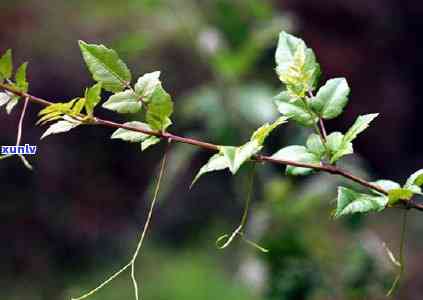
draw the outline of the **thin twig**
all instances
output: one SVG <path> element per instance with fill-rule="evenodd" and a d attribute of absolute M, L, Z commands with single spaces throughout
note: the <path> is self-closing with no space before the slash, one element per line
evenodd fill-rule
<path fill-rule="evenodd" d="M 374 184 L 352 174 L 347 171 L 332 165 L 303 163 L 287 160 L 275 159 L 271 157 L 262 155 L 256 155 L 252 157 L 252 159 L 259 162 L 270 162 L 276 164 L 308 168 L 325 172 L 347 178 L 363 186 L 377 191 L 386 195 L 389 193 L 386 190 Z M 192 145 L 212 151 L 219 151 L 218 146 L 214 144 L 190 138 L 179 136 L 166 132 L 159 132 L 147 130 L 126 125 L 99 118 L 94 118 L 94 121 L 90 124 L 99 125 L 116 129 L 121 128 L 154 136 L 168 140 L 169 138 L 173 141 Z M 31 95 L 27 93 L 22 92 L 7 84 L 0 83 L 0 89 L 3 89 L 22 97 L 28 98 L 32 102 L 45 106 L 53 104 L 52 102 Z M 422 211 L 423 211 L 423 203 L 413 200 L 407 202 L 408 207 Z"/>

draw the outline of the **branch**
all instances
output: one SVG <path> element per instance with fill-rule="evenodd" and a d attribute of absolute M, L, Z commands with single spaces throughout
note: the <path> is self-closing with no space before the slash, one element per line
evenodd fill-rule
<path fill-rule="evenodd" d="M 281 165 L 285 165 L 308 168 L 329 173 L 334 175 L 338 175 L 351 180 L 363 186 L 381 193 L 387 195 L 387 191 L 372 183 L 354 175 L 348 171 L 333 165 L 304 163 L 287 160 L 275 159 L 271 157 L 262 155 L 256 155 L 251 158 L 258 162 L 268 162 Z M 211 151 L 219 151 L 218 145 L 190 138 L 180 136 L 167 132 L 159 132 L 142 129 L 103 119 L 95 117 L 91 124 L 94 125 L 98 125 L 116 129 L 121 128 L 165 139 L 192 145 Z M 53 104 L 52 102 L 31 95 L 20 91 L 13 87 L 7 84 L 0 83 L 0 88 L 8 91 L 16 95 L 27 99 L 32 102 L 45 106 Z M 402 202 L 405 208 L 411 208 L 423 211 L 423 203 L 415 200 L 411 200 L 406 202 Z"/>

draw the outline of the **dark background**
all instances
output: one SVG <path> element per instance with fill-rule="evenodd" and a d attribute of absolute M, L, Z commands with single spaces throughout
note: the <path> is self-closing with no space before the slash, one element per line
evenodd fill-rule
<path fill-rule="evenodd" d="M 282 88 L 274 72 L 274 53 L 279 30 L 287 30 L 303 38 L 316 53 L 326 79 L 341 76 L 347 77 L 352 90 L 349 106 L 343 116 L 327 123 L 328 129 L 345 131 L 359 114 L 381 112 L 380 118 L 354 143 L 358 158 L 345 160 L 348 167 L 370 178 L 388 178 L 402 182 L 423 164 L 420 114 L 422 107 L 420 82 L 422 69 L 421 40 L 423 5 L 420 1 L 354 0 L 310 1 L 193 1 L 2 1 L 0 5 L 0 53 L 12 47 L 16 63 L 29 60 L 30 93 L 52 101 L 63 101 L 82 95 L 84 88 L 92 83 L 79 52 L 77 40 L 105 44 L 117 50 L 130 67 L 135 78 L 146 72 L 161 70 L 165 88 L 172 94 L 175 104 L 172 132 L 186 136 L 194 136 L 219 144 L 241 144 L 258 125 L 277 116 L 270 99 Z M 241 242 L 224 251 L 215 250 L 214 243 L 216 236 L 236 226 L 241 214 L 245 172 L 235 177 L 223 172 L 204 176 L 190 192 L 189 183 L 209 155 L 184 144 L 172 147 L 169 171 L 138 268 L 143 298 L 149 299 L 383 299 L 395 273 L 381 247 L 384 240 L 397 254 L 401 211 L 388 211 L 380 216 L 356 217 L 333 221 L 330 216 L 338 180 L 320 174 L 307 179 L 286 178 L 281 168 L 265 165 L 259 171 L 250 226 L 251 235 L 272 251 L 264 256 Z M 144 221 L 163 147 L 159 145 L 142 153 L 138 146 L 109 139 L 111 132 L 104 128 L 78 128 L 69 133 L 38 140 L 45 128 L 34 126 L 39 108 L 32 104 L 25 120 L 23 142 L 38 145 L 37 157 L 29 157 L 34 166 L 34 172 L 27 171 L 16 158 L 0 162 L 1 203 L 0 294 L 3 299 L 62 299 L 81 294 L 124 264 L 132 251 Z M 408 232 L 406 276 L 399 292 L 400 299 L 422 299 L 422 217 L 413 211 Z M 287 144 L 302 143 L 308 132 L 290 124 L 271 137 L 266 152 L 270 153 Z M 133 299 L 129 278 L 125 275 L 93 299 Z M 20 106 L 10 116 L 1 111 L 0 144 L 14 144 Z M 126 119 L 99 108 L 96 114 L 119 121 Z"/>

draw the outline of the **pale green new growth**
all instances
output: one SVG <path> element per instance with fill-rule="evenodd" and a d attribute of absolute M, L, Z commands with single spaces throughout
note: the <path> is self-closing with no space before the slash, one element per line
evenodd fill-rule
<path fill-rule="evenodd" d="M 2 81 L 5 79 L 10 79 L 12 75 L 13 67 L 12 50 L 10 49 L 5 52 L 0 59 L 0 81 Z"/>

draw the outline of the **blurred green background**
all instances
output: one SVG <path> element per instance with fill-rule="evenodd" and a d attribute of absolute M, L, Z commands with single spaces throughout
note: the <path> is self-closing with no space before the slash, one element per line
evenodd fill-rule
<path fill-rule="evenodd" d="M 274 70 L 274 53 L 279 31 L 285 30 L 300 36 L 315 50 L 326 78 L 345 75 L 352 86 L 352 99 L 344 116 L 328 123 L 329 129 L 345 130 L 359 113 L 381 112 L 382 116 L 354 146 L 360 155 L 343 160 L 345 167 L 366 178 L 388 178 L 400 181 L 423 165 L 420 112 L 423 107 L 420 87 L 423 5 L 418 1 L 343 1 L 175 0 L 71 1 L 1 0 L 0 5 L 0 52 L 13 47 L 17 63 L 29 59 L 30 93 L 54 101 L 67 100 L 82 94 L 84 88 L 92 83 L 79 52 L 77 40 L 104 44 L 117 50 L 136 75 L 161 69 L 165 88 L 173 95 L 175 103 L 172 132 L 221 144 L 238 145 L 245 141 L 254 129 L 278 116 L 271 99 L 282 88 Z M 234 229 L 241 217 L 247 177 L 244 169 L 235 178 L 224 172 L 204 176 L 190 192 L 189 183 L 210 154 L 187 145 L 177 144 L 172 147 L 158 207 L 153 216 L 153 223 L 137 266 L 142 299 L 260 299 L 264 300 L 305 299 L 383 299 L 396 273 L 381 246 L 384 241 L 397 253 L 400 227 L 400 211 L 388 210 L 381 215 L 357 216 L 336 220 L 331 218 L 337 184 L 351 185 L 339 178 L 318 174 L 305 178 L 286 178 L 282 167 L 263 165 L 258 168 L 247 235 L 271 251 L 267 255 L 237 241 L 224 251 L 215 248 L 215 238 Z M 29 172 L 15 159 L 0 163 L 1 200 L 0 299 L 70 299 L 92 288 L 125 263 L 132 253 L 144 222 L 163 145 L 142 153 L 137 146 L 109 139 L 110 131 L 103 128 L 79 128 L 66 135 L 58 135 L 39 142 L 43 128 L 33 126 L 39 108 L 32 106 L 25 122 L 24 142 L 38 145 L 38 155 L 32 161 L 36 170 Z M 403 284 L 398 293 L 398 299 L 423 299 L 421 252 L 423 248 L 421 214 L 413 212 L 410 216 L 406 253 L 407 267 Z M 288 124 L 270 137 L 264 153 L 271 153 L 288 144 L 303 143 L 309 131 Z M 129 274 L 125 274 L 91 299 L 134 299 Z M 17 109 L 10 116 L 2 112 L 0 122 L 0 144 L 6 145 L 14 143 L 18 113 Z M 126 119 L 100 109 L 101 116 L 121 121 Z"/>

